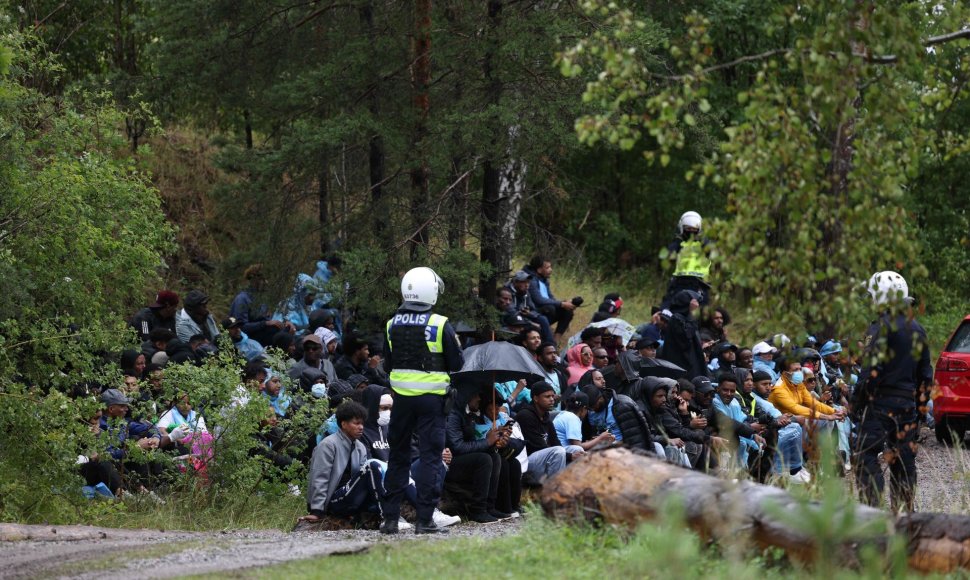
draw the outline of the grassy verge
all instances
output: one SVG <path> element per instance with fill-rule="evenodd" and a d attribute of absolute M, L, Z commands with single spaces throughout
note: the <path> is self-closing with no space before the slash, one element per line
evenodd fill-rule
<path fill-rule="evenodd" d="M 206 497 L 201 494 L 183 493 L 174 493 L 164 496 L 164 504 L 156 502 L 146 497 L 137 497 L 124 501 L 122 505 L 106 506 L 105 512 L 93 521 L 89 518 L 84 523 L 110 527 L 198 531 L 209 531 L 233 529 L 275 529 L 290 531 L 298 518 L 306 513 L 305 499 L 287 494 L 278 496 L 256 495 L 235 498 L 220 496 Z"/>
<path fill-rule="evenodd" d="M 429 577 L 475 579 L 556 577 L 575 578 L 703 578 L 762 579 L 770 577 L 816 578 L 819 571 L 792 564 L 777 551 L 757 553 L 738 547 L 713 548 L 705 544 L 694 534 L 679 524 L 656 523 L 645 525 L 632 534 L 618 529 L 567 526 L 553 522 L 533 513 L 518 534 L 500 537 L 447 539 L 435 541 L 412 540 L 378 545 L 363 554 L 305 560 L 243 572 L 245 578 L 317 578 L 350 577 L 386 579 Z M 832 576 L 839 578 L 878 578 L 896 575 L 883 561 L 873 560 L 861 570 L 837 570 Z M 231 577 L 240 577 L 240 572 L 233 572 Z"/>

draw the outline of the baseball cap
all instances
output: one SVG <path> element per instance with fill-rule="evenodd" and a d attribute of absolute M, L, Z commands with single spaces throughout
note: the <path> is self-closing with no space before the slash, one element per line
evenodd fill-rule
<path fill-rule="evenodd" d="M 528 273 L 523 270 L 519 270 L 514 274 L 512 279 L 515 281 L 524 281 L 529 280 L 533 277 Z"/>
<path fill-rule="evenodd" d="M 508 313 L 503 318 L 503 324 L 508 327 L 519 326 L 526 326 L 530 325 L 529 321 L 528 321 L 518 313 Z"/>
<path fill-rule="evenodd" d="M 756 344 L 752 347 L 752 352 L 754 355 L 769 354 L 773 354 L 779 351 L 778 349 L 770 345 L 766 342 L 763 341 Z"/>
<path fill-rule="evenodd" d="M 222 324 L 223 328 L 227 330 L 231 328 L 239 327 L 243 326 L 243 322 L 235 317 L 228 317 L 222 320 Z"/>
<path fill-rule="evenodd" d="M 697 393 L 710 393 L 715 391 L 710 378 L 703 376 L 698 376 L 691 381 L 694 385 Z"/>
<path fill-rule="evenodd" d="M 107 389 L 101 393 L 101 400 L 103 404 L 107 406 L 116 405 L 129 405 L 130 401 L 124 393 L 117 389 Z"/>
<path fill-rule="evenodd" d="M 167 306 L 174 306 L 178 304 L 179 300 L 179 296 L 174 292 L 167 290 L 162 290 L 157 293 L 154 303 L 148 306 L 151 308 L 163 308 Z"/>
<path fill-rule="evenodd" d="M 208 303 L 209 297 L 204 292 L 197 290 L 192 290 L 185 296 L 184 303 L 185 307 L 190 308 L 199 306 Z"/>

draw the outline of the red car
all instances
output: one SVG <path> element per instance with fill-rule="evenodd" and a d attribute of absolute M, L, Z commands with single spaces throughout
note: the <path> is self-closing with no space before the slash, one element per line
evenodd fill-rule
<path fill-rule="evenodd" d="M 945 348 L 940 354 L 935 367 L 935 380 L 938 386 L 933 395 L 933 413 L 936 437 L 941 443 L 950 444 L 953 440 L 962 441 L 965 433 L 970 427 L 970 315 L 967 315 L 950 338 Z"/>

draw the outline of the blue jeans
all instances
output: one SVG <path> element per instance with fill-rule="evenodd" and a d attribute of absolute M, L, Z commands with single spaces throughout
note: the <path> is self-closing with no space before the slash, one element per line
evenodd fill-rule
<path fill-rule="evenodd" d="M 802 468 L 803 462 L 803 450 L 802 427 L 797 423 L 793 421 L 788 425 L 782 428 L 778 432 L 778 437 L 776 445 L 776 454 L 773 469 L 774 473 L 779 474 L 784 473 L 790 470 Z"/>

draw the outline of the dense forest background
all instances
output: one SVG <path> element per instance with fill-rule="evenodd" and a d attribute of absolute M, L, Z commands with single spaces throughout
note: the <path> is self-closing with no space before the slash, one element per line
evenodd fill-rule
<path fill-rule="evenodd" d="M 960 2 L 901 2 L 888 6 L 861 0 L 706 0 L 690 1 L 417 0 L 281 1 L 24 0 L 3 2 L 4 131 L 5 189 L 0 205 L 4 312 L 13 342 L 33 341 L 82 323 L 86 341 L 110 340 L 89 334 L 93 319 L 118 321 L 163 287 L 207 289 L 217 314 L 241 285 L 246 266 L 261 262 L 271 281 L 270 303 L 288 294 L 296 271 L 312 271 L 316 260 L 338 252 L 347 265 L 336 283 L 352 282 L 347 306 L 365 305 L 379 318 L 396 302 L 396 275 L 418 261 L 442 269 L 450 283 L 447 307 L 458 316 L 473 316 L 475 292 L 486 301 L 524 257 L 541 252 L 592 279 L 620 280 L 654 298 L 666 279 L 661 254 L 684 210 L 703 214 L 716 247 L 719 299 L 743 306 L 756 321 L 799 330 L 829 329 L 858 310 L 858 284 L 875 270 L 899 269 L 930 311 L 959 311 L 970 297 L 970 207 L 964 137 L 969 127 L 966 9 Z M 7 350 L 21 369 L 39 353 Z"/>

